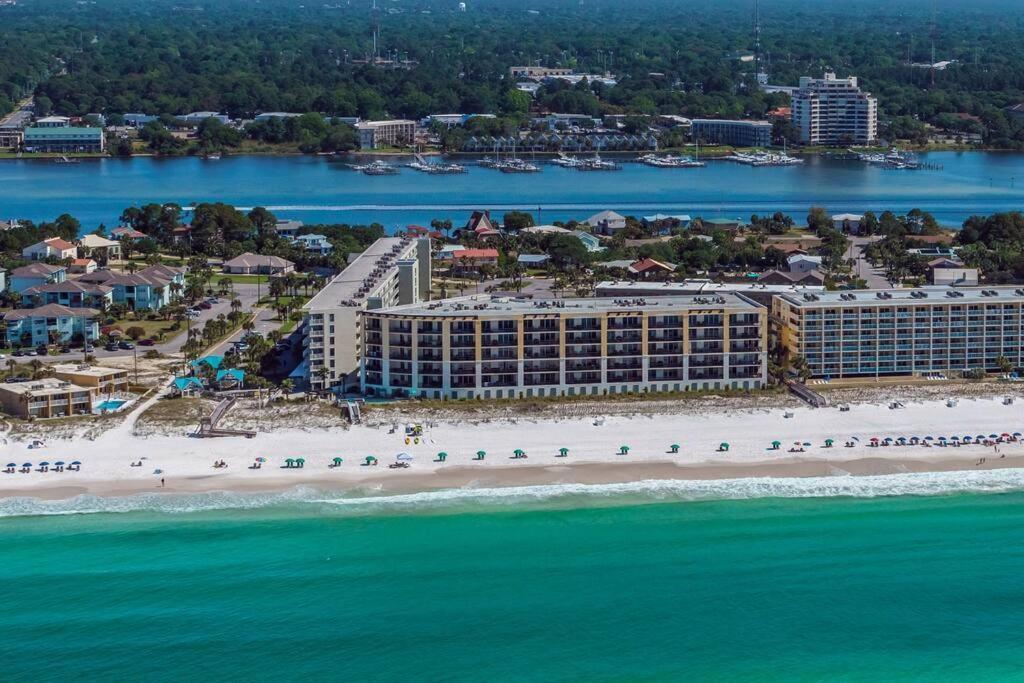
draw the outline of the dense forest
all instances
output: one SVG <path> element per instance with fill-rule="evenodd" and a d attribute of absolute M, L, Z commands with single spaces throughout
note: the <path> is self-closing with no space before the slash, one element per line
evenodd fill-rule
<path fill-rule="evenodd" d="M 212 109 L 243 118 L 262 111 L 318 112 L 327 115 L 421 117 L 429 113 L 482 112 L 521 116 L 528 105 L 505 76 L 509 65 L 531 63 L 615 74 L 617 86 L 544 87 L 536 96 L 549 109 L 596 113 L 669 113 L 696 116 L 758 116 L 786 101 L 783 95 L 766 96 L 754 86 L 754 63 L 735 59 L 737 52 L 753 50 L 753 0 L 547 0 L 468 0 L 463 13 L 455 0 L 381 0 L 377 14 L 382 56 L 416 61 L 411 69 L 376 68 L 361 63 L 372 50 L 372 0 L 301 4 L 281 1 L 175 0 L 76 2 L 72 0 L 23 0 L 18 5 L 0 7 L 0 111 L 7 111 L 20 96 L 35 91 L 40 112 L 177 114 Z M 989 145 L 1024 147 L 1024 123 L 1008 118 L 1002 108 L 1024 100 L 1024 10 L 1009 0 L 983 0 L 967 5 L 938 1 L 933 22 L 932 3 L 926 0 L 822 2 L 806 0 L 761 0 L 761 59 L 772 83 L 795 84 L 801 75 L 819 75 L 827 68 L 860 76 L 862 84 L 879 97 L 884 128 L 905 137 L 919 136 L 922 122 L 955 123 L 985 131 Z M 931 61 L 933 43 L 936 60 L 955 60 L 947 69 L 934 72 L 907 63 Z"/>

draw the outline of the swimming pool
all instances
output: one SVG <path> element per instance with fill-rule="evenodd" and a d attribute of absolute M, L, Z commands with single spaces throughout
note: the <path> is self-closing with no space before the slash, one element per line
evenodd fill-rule
<path fill-rule="evenodd" d="M 109 412 L 117 411 L 127 403 L 127 400 L 109 399 L 100 403 L 95 406 L 95 411 L 100 412 L 108 411 Z"/>

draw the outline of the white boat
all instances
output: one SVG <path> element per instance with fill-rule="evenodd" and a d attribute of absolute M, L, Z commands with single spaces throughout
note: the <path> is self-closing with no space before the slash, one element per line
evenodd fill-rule
<path fill-rule="evenodd" d="M 75 164 L 80 163 L 80 159 L 74 158 L 70 158 L 66 156 L 61 156 L 55 160 L 55 163 L 62 164 Z"/>
<path fill-rule="evenodd" d="M 394 175 L 398 173 L 398 169 L 380 159 L 367 164 L 350 166 L 352 169 L 363 173 L 367 175 L 372 175 L 376 176 L 383 175 Z"/>

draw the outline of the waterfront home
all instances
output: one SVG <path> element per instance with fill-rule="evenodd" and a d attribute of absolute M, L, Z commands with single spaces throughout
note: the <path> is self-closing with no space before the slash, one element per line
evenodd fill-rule
<path fill-rule="evenodd" d="M 103 237 L 99 235 L 90 234 L 82 237 L 79 241 L 79 255 L 83 257 L 90 257 L 95 259 L 104 264 L 111 259 L 121 259 L 121 246 L 120 242 Z"/>
<path fill-rule="evenodd" d="M 103 310 L 113 303 L 112 287 L 105 285 L 81 282 L 76 280 L 69 280 L 64 282 L 44 284 L 28 288 L 21 292 L 21 305 L 25 308 L 31 308 L 52 304 L 57 304 L 71 308 L 94 308 Z"/>
<path fill-rule="evenodd" d="M 434 260 L 441 262 L 450 262 L 452 259 L 455 252 L 464 250 L 466 247 L 460 244 L 444 244 L 438 251 L 434 253 Z"/>
<path fill-rule="evenodd" d="M 605 210 L 590 217 L 585 221 L 596 233 L 607 236 L 613 236 L 620 231 L 626 229 L 626 218 L 617 212 L 609 210 Z"/>
<path fill-rule="evenodd" d="M 497 268 L 499 252 L 491 247 L 482 249 L 463 249 L 452 254 L 453 264 L 453 272 L 458 275 L 478 275 L 484 267 Z"/>
<path fill-rule="evenodd" d="M 67 268 L 63 266 L 52 265 L 43 263 L 33 263 L 14 269 L 11 273 L 10 287 L 12 292 L 17 294 L 28 288 L 54 282 L 64 282 L 67 277 Z"/>
<path fill-rule="evenodd" d="M 79 275 L 92 273 L 98 268 L 97 264 L 92 258 L 77 258 L 72 260 L 68 267 L 68 272 L 71 274 L 75 274 Z"/>
<path fill-rule="evenodd" d="M 70 363 L 53 365 L 52 369 L 56 378 L 67 381 L 80 386 L 92 388 L 101 394 L 109 394 L 129 390 L 129 371 L 124 369 L 98 366 L 88 364 Z"/>
<path fill-rule="evenodd" d="M 34 261 L 44 261 L 48 259 L 62 260 L 75 258 L 77 250 L 75 245 L 58 237 L 52 237 L 24 248 L 22 251 L 22 257 L 27 260 Z"/>
<path fill-rule="evenodd" d="M 458 231 L 459 236 L 466 234 L 473 235 L 482 240 L 500 235 L 499 231 L 491 220 L 488 209 L 483 211 L 473 211 L 465 227 Z"/>
<path fill-rule="evenodd" d="M 561 227 L 553 225 L 537 225 L 524 228 L 519 232 L 522 234 L 572 234 L 571 230 Z"/>
<path fill-rule="evenodd" d="M 860 232 L 860 227 L 864 217 L 863 215 L 848 213 L 840 213 L 832 216 L 833 228 L 839 231 L 853 235 L 858 235 Z"/>
<path fill-rule="evenodd" d="M 645 227 L 654 232 L 660 235 L 669 235 L 674 228 L 684 228 L 688 227 L 692 219 L 690 215 L 667 215 L 661 213 L 642 217 L 642 221 Z"/>
<path fill-rule="evenodd" d="M 250 252 L 246 252 L 228 261 L 223 264 L 224 272 L 231 274 L 254 274 L 283 275 L 294 271 L 294 263 L 286 259 L 276 256 L 256 254 Z"/>
<path fill-rule="evenodd" d="M 111 237 L 117 240 L 136 240 L 146 238 L 146 234 L 127 226 L 121 226 L 110 230 Z"/>
<path fill-rule="evenodd" d="M 305 234 L 296 236 L 294 240 L 296 244 L 301 246 L 306 252 L 322 255 L 330 254 L 333 249 L 333 245 L 329 242 L 327 236 L 320 234 Z"/>
<path fill-rule="evenodd" d="M 709 219 L 701 218 L 700 221 L 705 227 L 712 229 L 718 229 L 731 231 L 735 231 L 745 227 L 746 224 L 740 219 L 718 218 L 713 218 Z"/>
<path fill-rule="evenodd" d="M 37 308 L 27 309 L 17 309 L 9 312 L 3 317 L 7 324 L 7 341 L 10 346 L 37 346 L 56 342 L 65 343 L 81 340 L 93 341 L 99 337 L 98 311 L 90 308 L 71 308 L 57 304 L 48 304 Z"/>
<path fill-rule="evenodd" d="M 299 231 L 304 225 L 303 221 L 287 219 L 277 219 L 275 226 L 275 231 L 278 236 L 285 238 L 293 238 L 297 236 Z"/>
<path fill-rule="evenodd" d="M 59 417 L 91 413 L 95 394 L 92 388 L 77 385 L 68 381 L 51 377 L 21 382 L 0 384 L 0 405 L 6 414 L 23 419 Z"/>

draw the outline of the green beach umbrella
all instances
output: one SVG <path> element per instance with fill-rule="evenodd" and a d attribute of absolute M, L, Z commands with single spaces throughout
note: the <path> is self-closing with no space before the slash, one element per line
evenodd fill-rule
<path fill-rule="evenodd" d="M 477 457 L 476 459 L 480 460 L 484 459 L 486 454 L 485 451 L 481 450 L 476 453 Z"/>
<path fill-rule="evenodd" d="M 565 457 L 569 454 L 569 449 L 565 447 L 563 447 L 559 449 L 559 457 Z"/>
<path fill-rule="evenodd" d="M 524 455 L 525 455 L 525 451 L 521 449 L 515 449 L 514 453 L 515 457 L 520 458 Z"/>
<path fill-rule="evenodd" d="M 621 445 L 619 451 L 620 454 L 625 455 L 629 453 L 630 447 L 627 445 Z"/>
<path fill-rule="evenodd" d="M 780 448 L 781 444 L 781 442 L 777 440 L 771 442 L 772 448 L 776 450 Z"/>
<path fill-rule="evenodd" d="M 365 464 L 368 465 L 374 464 L 377 462 L 377 458 L 373 456 L 367 456 L 365 459 Z"/>
<path fill-rule="evenodd" d="M 342 464 L 343 460 L 341 457 L 336 457 L 332 459 L 335 466 Z"/>
<path fill-rule="evenodd" d="M 723 441 L 720 445 L 719 450 L 727 452 L 729 449 L 729 444 Z"/>
<path fill-rule="evenodd" d="M 301 468 L 304 467 L 305 461 L 306 460 L 302 458 L 298 458 L 295 462 L 297 467 Z"/>
<path fill-rule="evenodd" d="M 446 452 L 439 452 L 437 455 L 437 460 L 440 462 L 445 462 L 448 455 Z"/>
<path fill-rule="evenodd" d="M 294 466 L 295 462 L 295 460 L 291 458 L 287 458 L 285 461 L 286 467 L 290 468 Z"/>
<path fill-rule="evenodd" d="M 670 447 L 672 453 L 678 453 L 680 449 L 680 445 L 678 444 L 672 444 Z"/>
<path fill-rule="evenodd" d="M 827 447 L 831 447 L 833 445 L 834 441 L 834 440 L 830 438 L 825 440 L 825 444 Z"/>

